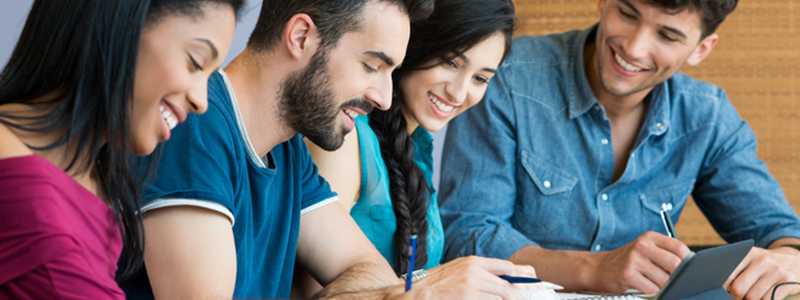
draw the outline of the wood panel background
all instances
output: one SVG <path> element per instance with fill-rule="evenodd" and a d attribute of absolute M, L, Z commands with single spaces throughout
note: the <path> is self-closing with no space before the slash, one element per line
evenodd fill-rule
<path fill-rule="evenodd" d="M 757 136 L 759 154 L 782 185 L 787 197 L 796 209 L 800 206 L 800 132 L 797 128 L 800 123 L 800 52 L 800 2 L 793 0 L 741 0 L 737 9 L 722 25 L 718 31 L 721 37 L 720 43 L 708 59 L 698 67 L 682 70 L 698 78 L 712 82 L 724 88 L 739 112 L 752 126 Z M 518 35 L 543 34 L 588 27 L 597 20 L 596 0 L 515 0 L 519 19 Z M 677 226 L 679 238 L 691 245 L 722 243 L 721 239 L 714 231 L 691 200 Z"/>

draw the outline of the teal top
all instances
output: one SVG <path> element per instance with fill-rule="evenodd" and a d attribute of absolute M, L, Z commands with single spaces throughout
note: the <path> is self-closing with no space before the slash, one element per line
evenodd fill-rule
<path fill-rule="evenodd" d="M 396 263 L 395 245 L 393 240 L 396 228 L 396 219 L 393 209 L 391 198 L 388 171 L 381 153 L 378 138 L 370 126 L 366 116 L 358 116 L 355 121 L 360 146 L 361 174 L 361 187 L 357 201 L 351 210 L 351 215 L 364 233 L 395 270 L 399 269 Z M 427 215 L 428 220 L 427 253 L 428 259 L 424 269 L 429 269 L 437 266 L 441 263 L 444 245 L 444 234 L 436 194 L 432 184 L 433 147 L 431 134 L 419 127 L 411 136 L 414 146 L 414 159 L 421 170 L 431 191 Z"/>

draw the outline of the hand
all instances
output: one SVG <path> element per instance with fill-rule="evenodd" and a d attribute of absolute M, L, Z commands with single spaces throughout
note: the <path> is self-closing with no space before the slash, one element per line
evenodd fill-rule
<path fill-rule="evenodd" d="M 621 248 L 608 252 L 603 253 L 596 257 L 598 259 L 593 276 L 597 281 L 593 285 L 596 290 L 606 292 L 621 293 L 631 288 L 647 294 L 654 294 L 666 285 L 671 273 L 678 267 L 684 257 L 690 253 L 689 248 L 678 240 L 653 232 L 647 232 L 632 242 Z"/>
<path fill-rule="evenodd" d="M 519 276 L 536 276 L 534 269 L 530 266 L 516 265 L 508 261 L 504 260 L 472 256 L 460 258 L 430 270 L 427 277 L 413 284 L 411 299 L 518 299 L 522 290 L 497 276 L 505 274 Z"/>
<path fill-rule="evenodd" d="M 781 282 L 795 282 L 799 280 L 800 266 L 800 253 L 792 253 L 797 251 L 792 249 L 782 248 L 767 250 L 760 248 L 752 248 L 752 249 L 726 282 L 724 286 L 735 299 L 762 299 L 767 300 L 771 299 L 773 288 Z M 779 288 L 775 294 L 775 299 L 783 299 L 788 296 L 800 292 L 800 285 L 787 285 Z"/>

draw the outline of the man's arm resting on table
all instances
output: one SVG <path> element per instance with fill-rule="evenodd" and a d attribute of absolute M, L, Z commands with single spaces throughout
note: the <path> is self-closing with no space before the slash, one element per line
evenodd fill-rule
<path fill-rule="evenodd" d="M 535 267 L 540 277 L 563 286 L 568 290 L 577 291 L 622 292 L 629 289 L 634 289 L 647 293 L 655 293 L 666 285 L 672 272 L 676 269 L 684 257 L 690 253 L 689 248 L 680 241 L 655 232 L 647 232 L 624 246 L 611 251 L 601 252 L 550 250 L 544 249 L 537 246 L 527 246 L 515 252 L 510 259 L 513 263 L 531 265 Z"/>
<path fill-rule="evenodd" d="M 539 278 L 551 282 L 555 282 L 569 290 L 574 291 L 587 291 L 592 290 L 592 270 L 597 269 L 597 264 L 596 255 L 586 251 L 552 250 L 546 249 L 536 245 L 529 245 L 518 250 L 508 259 L 513 263 L 523 265 L 530 265 L 535 267 Z"/>
<path fill-rule="evenodd" d="M 236 280 L 236 253 L 231 221 L 222 214 L 208 209 L 185 206 L 176 206 L 157 209 L 146 213 L 143 220 L 146 234 L 144 259 L 153 293 L 156 299 L 232 299 Z"/>
<path fill-rule="evenodd" d="M 346 211 L 339 205 L 333 203 L 316 209 L 303 215 L 301 219 L 300 234 L 298 244 L 298 262 L 305 267 L 313 277 L 325 287 L 318 296 L 322 298 L 334 298 L 338 295 L 345 295 L 349 299 L 385 299 L 394 289 L 382 289 L 390 286 L 397 285 L 401 282 L 394 273 L 391 267 L 361 231 Z"/>

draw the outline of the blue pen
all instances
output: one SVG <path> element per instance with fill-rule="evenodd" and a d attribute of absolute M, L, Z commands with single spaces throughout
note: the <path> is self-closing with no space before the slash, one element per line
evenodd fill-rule
<path fill-rule="evenodd" d="M 410 239 L 410 254 L 408 264 L 408 269 L 407 267 L 408 272 L 406 278 L 405 291 L 407 292 L 411 290 L 413 282 L 413 273 L 415 265 L 415 260 L 417 244 L 417 235 L 415 234 L 410 236 L 409 241 Z"/>
<path fill-rule="evenodd" d="M 512 284 L 536 283 L 542 282 L 542 280 L 538 278 L 532 277 L 513 276 L 509 275 L 499 275 L 500 278 L 503 279 Z"/>

